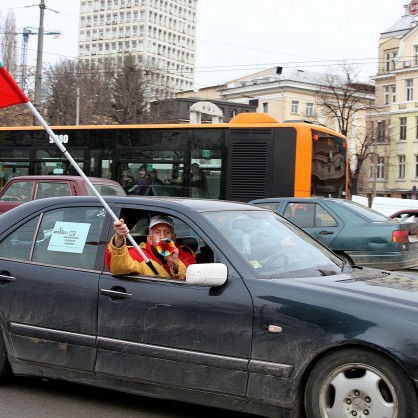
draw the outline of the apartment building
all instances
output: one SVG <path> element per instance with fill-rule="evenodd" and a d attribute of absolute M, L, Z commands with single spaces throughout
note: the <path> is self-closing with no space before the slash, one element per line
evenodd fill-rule
<path fill-rule="evenodd" d="M 151 98 L 158 99 L 173 97 L 176 92 L 193 88 L 195 65 L 196 33 L 196 16 L 198 0 L 81 0 L 80 14 L 78 59 L 95 61 L 102 66 L 107 59 L 115 66 L 120 66 L 125 55 L 129 53 L 135 56 L 148 78 L 149 94 Z"/>
<path fill-rule="evenodd" d="M 405 5 L 403 16 L 381 34 L 379 42 L 379 63 L 378 72 L 374 78 L 376 97 L 376 112 L 368 115 L 369 129 L 375 136 L 374 152 L 377 156 L 371 157 L 369 171 L 370 175 L 369 188 L 373 195 L 408 198 L 414 196 L 416 188 L 414 186 L 418 185 L 418 31 L 417 18 L 410 13 L 409 5 Z"/>

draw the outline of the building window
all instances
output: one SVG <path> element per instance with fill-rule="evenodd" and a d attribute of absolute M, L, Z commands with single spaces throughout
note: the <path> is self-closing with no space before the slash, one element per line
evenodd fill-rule
<path fill-rule="evenodd" d="M 395 85 L 391 85 L 389 86 L 385 86 L 384 89 L 384 104 L 387 105 L 396 102 L 396 87 Z"/>
<path fill-rule="evenodd" d="M 370 178 L 372 179 L 379 180 L 383 180 L 384 178 L 384 157 L 374 157 L 371 162 L 370 169 Z"/>
<path fill-rule="evenodd" d="M 398 178 L 400 179 L 404 179 L 405 177 L 405 163 L 406 159 L 405 155 L 401 155 L 399 156 L 398 173 Z"/>
<path fill-rule="evenodd" d="M 389 86 L 385 86 L 384 89 L 384 104 L 387 105 L 390 103 L 390 88 Z"/>
<path fill-rule="evenodd" d="M 376 174 L 376 179 L 383 180 L 384 178 L 384 157 L 378 157 L 377 161 Z"/>
<path fill-rule="evenodd" d="M 299 112 L 299 102 L 297 101 L 292 101 L 291 108 L 291 113 L 296 114 L 300 113 Z"/>
<path fill-rule="evenodd" d="M 414 157 L 416 158 L 415 165 L 415 178 L 418 178 L 418 156 Z"/>
<path fill-rule="evenodd" d="M 416 117 L 416 139 L 418 139 L 418 117 Z"/>
<path fill-rule="evenodd" d="M 387 72 L 392 71 L 394 68 L 394 59 L 396 58 L 397 54 L 397 52 L 390 52 L 385 54 L 385 67 Z"/>
<path fill-rule="evenodd" d="M 262 105 L 263 107 L 263 111 L 264 113 L 268 113 L 268 102 L 264 102 Z"/>
<path fill-rule="evenodd" d="M 406 81 L 406 100 L 408 101 L 412 101 L 413 99 L 413 79 L 409 79 L 407 80 Z"/>
<path fill-rule="evenodd" d="M 306 115 L 309 116 L 313 116 L 313 108 L 314 104 L 312 103 L 306 103 Z"/>
<path fill-rule="evenodd" d="M 400 120 L 400 135 L 399 139 L 402 140 L 406 140 L 407 122 L 407 118 L 405 117 L 401 117 Z"/>
<path fill-rule="evenodd" d="M 385 142 L 385 124 L 386 126 L 385 120 L 379 120 L 375 126 L 375 133 L 376 141 L 381 143 L 384 142 Z"/>
<path fill-rule="evenodd" d="M 415 45 L 414 48 L 414 66 L 418 66 L 418 45 Z"/>

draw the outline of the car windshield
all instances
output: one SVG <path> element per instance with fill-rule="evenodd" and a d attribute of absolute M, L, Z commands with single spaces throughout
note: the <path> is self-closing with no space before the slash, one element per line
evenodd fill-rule
<path fill-rule="evenodd" d="M 256 272 L 260 277 L 269 279 L 282 278 L 291 278 L 332 275 L 340 274 L 343 269 L 343 262 L 330 251 L 294 225 L 270 211 L 264 210 L 256 211 L 250 210 L 248 211 L 229 211 L 211 212 L 203 214 L 230 243 Z"/>

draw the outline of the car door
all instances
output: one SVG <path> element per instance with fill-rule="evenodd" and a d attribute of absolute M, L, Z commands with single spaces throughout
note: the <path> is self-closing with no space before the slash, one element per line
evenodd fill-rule
<path fill-rule="evenodd" d="M 318 202 L 294 201 L 286 202 L 280 207 L 280 212 L 285 217 L 297 225 L 323 244 L 329 247 L 341 231 L 343 227 L 343 222 L 325 206 Z"/>
<path fill-rule="evenodd" d="M 0 311 L 3 324 L 8 331 L 13 353 L 9 353 L 9 358 L 17 360 L 17 367 L 26 362 L 58 366 L 80 370 L 93 371 L 96 355 L 95 343 L 97 327 L 97 293 L 99 273 L 96 268 L 96 256 L 99 248 L 98 244 L 104 217 L 103 209 L 95 207 L 60 208 L 39 214 L 20 224 L 10 233 L 0 238 Z"/>
<path fill-rule="evenodd" d="M 216 392 L 228 395 L 245 395 L 248 376 L 247 367 L 251 352 L 252 326 L 252 302 L 248 291 L 240 277 L 213 243 L 197 226 L 183 218 L 183 226 L 178 227 L 182 217 L 169 213 L 175 220 L 176 230 L 191 230 L 199 243 L 199 250 L 209 246 L 214 253 L 215 261 L 224 262 L 228 267 L 228 280 L 223 286 L 216 288 L 193 286 L 177 280 L 143 276 L 116 276 L 106 273 L 101 276 L 99 286 L 98 344 L 97 372 L 125 379 L 162 384 L 177 387 Z M 121 215 L 125 219 L 129 217 L 126 213 Z"/>

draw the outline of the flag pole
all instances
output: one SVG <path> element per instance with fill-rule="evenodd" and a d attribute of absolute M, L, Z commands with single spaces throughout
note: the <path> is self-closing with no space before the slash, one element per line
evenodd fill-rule
<path fill-rule="evenodd" d="M 99 193 L 85 174 L 81 169 L 77 163 L 68 152 L 64 146 L 61 141 L 59 141 L 55 134 L 47 124 L 43 118 L 29 100 L 25 104 L 31 111 L 35 117 L 40 123 L 44 128 L 58 147 L 69 161 L 74 168 L 78 173 L 90 187 L 96 196 L 114 221 L 118 221 L 119 220 L 115 214 L 103 198 Z M 141 256 L 153 272 L 154 274 L 159 275 L 155 267 L 150 260 L 144 253 L 129 233 L 128 233 L 126 237 Z"/>

